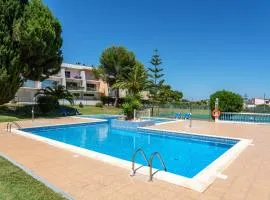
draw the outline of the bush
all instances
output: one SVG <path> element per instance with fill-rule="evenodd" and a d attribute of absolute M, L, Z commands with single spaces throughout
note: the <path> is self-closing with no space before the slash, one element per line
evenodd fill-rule
<path fill-rule="evenodd" d="M 115 99 L 115 98 L 107 96 L 101 96 L 100 99 L 103 105 L 107 105 L 106 104 L 109 106 L 110 105 L 114 105 Z M 121 101 L 120 97 L 118 101 L 121 102 Z"/>
<path fill-rule="evenodd" d="M 85 107 L 84 106 L 81 101 L 79 104 L 80 109 L 81 108 Z"/>
<path fill-rule="evenodd" d="M 31 116 L 33 106 L 31 105 L 10 105 L 6 106 L 0 106 L 0 114 L 7 115 L 14 115 L 14 114 L 18 116 Z"/>
<path fill-rule="evenodd" d="M 215 101 L 217 97 L 219 100 L 219 108 L 221 112 L 241 112 L 243 108 L 243 100 L 241 96 L 241 95 L 229 91 L 223 90 L 222 91 L 218 91 L 211 95 L 210 98 L 210 107 L 212 111 L 215 107 Z"/>
<path fill-rule="evenodd" d="M 139 99 L 134 96 L 128 96 L 125 98 L 125 102 L 122 105 L 123 112 L 126 117 L 127 120 L 129 120 L 133 119 L 134 112 L 135 108 L 136 110 L 141 108 L 142 105 Z"/>
<path fill-rule="evenodd" d="M 102 108 L 103 106 L 104 105 L 100 102 L 98 102 L 98 104 L 97 102 L 95 106 L 98 107 Z"/>
<path fill-rule="evenodd" d="M 44 95 L 45 96 L 38 96 L 37 102 L 38 104 L 38 106 L 41 112 L 45 114 L 48 113 L 56 108 L 58 104 L 58 102 L 56 98 L 52 96 L 48 96 Z"/>
<path fill-rule="evenodd" d="M 107 96 L 101 96 L 100 99 L 102 101 L 103 105 L 109 104 L 108 103 L 108 101 L 109 97 Z"/>

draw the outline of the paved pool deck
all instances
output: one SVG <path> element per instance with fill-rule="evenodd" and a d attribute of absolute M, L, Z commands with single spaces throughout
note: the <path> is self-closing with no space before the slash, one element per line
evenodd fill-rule
<path fill-rule="evenodd" d="M 145 199 L 149 200 L 154 199 L 197 199 L 216 200 L 220 199 L 229 200 L 270 200 L 270 125 L 229 124 L 208 122 L 204 121 L 193 121 L 191 129 L 188 121 L 165 124 L 155 126 L 155 128 L 215 135 L 252 139 L 254 144 L 243 151 L 240 155 L 223 173 L 229 177 L 226 179 L 216 179 L 212 185 L 203 193 L 199 193 L 185 188 L 162 181 L 156 180 L 152 182 L 148 182 L 148 177 L 140 175 L 130 178 L 128 170 L 70 152 L 29 138 L 6 132 L 6 123 L 0 123 L 0 152 L 27 168 L 37 175 L 66 192 L 75 199 L 83 199 L 87 200 L 98 199 Z M 38 119 L 33 123 L 29 120 L 18 122 L 21 127 L 26 127 L 84 122 L 89 121 L 88 119 L 77 119 L 69 117 L 64 118 L 48 119 Z"/>

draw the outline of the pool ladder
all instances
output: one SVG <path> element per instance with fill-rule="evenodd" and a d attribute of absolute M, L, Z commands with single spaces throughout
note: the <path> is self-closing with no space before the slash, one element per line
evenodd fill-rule
<path fill-rule="evenodd" d="M 153 179 L 154 174 L 158 172 L 159 170 L 153 173 L 153 159 L 157 156 L 162 165 L 165 172 L 167 171 L 166 165 L 165 164 L 162 158 L 160 153 L 158 152 L 156 152 L 152 153 L 150 159 L 148 160 L 142 148 L 138 148 L 133 154 L 132 159 L 132 171 L 131 176 L 134 176 L 137 170 L 144 166 L 143 165 L 135 169 L 135 159 L 138 153 L 140 152 L 146 162 L 148 167 L 149 167 L 149 181 L 152 181 Z"/>
<path fill-rule="evenodd" d="M 6 128 L 7 132 L 11 132 L 12 125 L 14 125 L 18 128 L 22 128 L 21 127 L 17 122 L 14 121 L 12 122 L 7 123 L 7 124 Z"/>

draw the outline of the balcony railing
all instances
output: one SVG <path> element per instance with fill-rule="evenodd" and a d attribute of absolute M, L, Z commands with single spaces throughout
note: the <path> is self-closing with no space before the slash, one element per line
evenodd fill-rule
<path fill-rule="evenodd" d="M 87 87 L 87 91 L 97 91 L 97 88 L 95 88 Z"/>
<path fill-rule="evenodd" d="M 69 90 L 83 90 L 84 88 L 83 87 L 75 86 L 67 86 L 66 89 Z"/>
<path fill-rule="evenodd" d="M 82 79 L 82 77 L 77 75 L 73 76 L 67 75 L 65 75 L 66 78 L 77 79 Z"/>

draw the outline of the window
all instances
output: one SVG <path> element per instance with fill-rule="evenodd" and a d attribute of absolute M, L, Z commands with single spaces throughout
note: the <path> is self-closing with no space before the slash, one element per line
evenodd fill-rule
<path fill-rule="evenodd" d="M 70 78 L 70 71 L 65 71 L 65 76 L 66 78 Z"/>
<path fill-rule="evenodd" d="M 35 82 L 30 80 L 26 80 L 28 81 L 24 82 L 23 87 L 26 87 L 35 88 Z"/>
<path fill-rule="evenodd" d="M 96 84 L 91 84 L 87 83 L 87 90 L 90 91 L 96 91 Z"/>
<path fill-rule="evenodd" d="M 42 84 L 42 88 L 50 87 L 54 87 L 58 85 L 58 82 L 53 80 L 45 80 L 40 84 Z"/>
<path fill-rule="evenodd" d="M 94 97 L 94 94 L 84 94 L 84 96 L 89 97 Z"/>
<path fill-rule="evenodd" d="M 78 84 L 74 82 L 67 82 L 66 84 L 66 88 L 69 90 L 76 90 L 80 89 Z"/>

